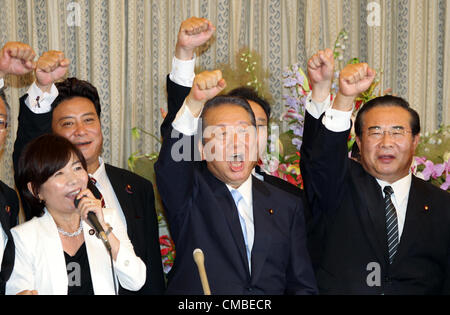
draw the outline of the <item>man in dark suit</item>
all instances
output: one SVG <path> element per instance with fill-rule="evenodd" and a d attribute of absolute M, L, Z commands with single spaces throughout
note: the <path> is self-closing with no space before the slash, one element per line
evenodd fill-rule
<path fill-rule="evenodd" d="M 134 247 L 136 254 L 143 260 L 147 267 L 147 275 L 146 284 L 137 294 L 163 294 L 165 287 L 159 243 L 158 223 L 154 203 L 153 185 L 147 180 L 126 170 L 115 167 L 104 162 L 101 157 L 103 141 L 100 118 L 101 112 L 100 101 L 97 90 L 90 83 L 73 78 L 67 79 L 54 85 L 53 83 L 63 77 L 67 70 L 69 63 L 62 52 L 51 51 L 44 54 L 37 62 L 36 81 L 30 89 L 28 94 L 22 97 L 20 101 L 19 125 L 14 149 L 14 159 L 17 167 L 17 161 L 23 148 L 28 142 L 44 133 L 53 132 L 68 139 L 78 147 L 86 159 L 88 166 L 88 171 L 95 185 L 94 195 L 103 197 L 106 207 L 117 209 L 120 216 L 127 229 L 130 240 Z M 120 288 L 119 294 L 136 294 Z"/>
<path fill-rule="evenodd" d="M 25 44 L 16 42 L 8 42 L 0 51 L 0 151 L 2 151 L 7 135 L 10 118 L 10 108 L 6 100 L 4 92 L 4 77 L 9 74 L 18 75 L 24 74 L 32 71 L 34 65 L 33 60 L 35 56 L 33 49 L 29 46 Z M 19 208 L 19 203 L 16 192 L 0 181 L 0 295 L 5 294 L 5 285 L 10 276 L 13 269 L 15 257 L 15 249 L 13 239 L 9 230 L 17 224 Z"/>
<path fill-rule="evenodd" d="M 308 70 L 313 92 L 312 98 L 307 104 L 307 110 L 301 155 L 301 167 L 306 193 L 313 215 L 311 224 L 313 232 L 309 241 L 314 249 L 311 253 L 320 293 L 325 294 L 449 294 L 450 287 L 450 194 L 412 175 L 410 170 L 414 152 L 419 141 L 420 123 L 418 114 L 401 98 L 390 96 L 376 98 L 365 104 L 358 113 L 355 123 L 356 140 L 360 151 L 360 163 L 349 159 L 346 144 L 350 130 L 354 98 L 368 88 L 375 77 L 375 72 L 365 64 L 348 65 L 341 71 L 339 80 L 340 90 L 333 103 L 329 105 L 329 93 L 334 70 L 333 56 L 330 49 L 315 55 L 308 61 Z"/>
<path fill-rule="evenodd" d="M 200 248 L 205 252 L 205 266 L 212 294 L 316 294 L 316 286 L 306 245 L 306 233 L 302 203 L 295 197 L 261 181 L 251 175 L 257 157 L 256 128 L 255 117 L 248 102 L 241 98 L 229 97 L 214 97 L 226 86 L 219 70 L 197 74 L 191 91 L 170 127 L 164 130 L 164 139 L 159 158 L 155 166 L 158 188 L 165 206 L 171 232 L 177 251 L 175 262 L 169 275 L 168 294 L 202 294 L 202 289 L 198 272 L 192 256 L 193 249 Z M 192 161 L 190 151 L 197 132 L 200 113 L 202 118 L 202 136 L 197 144 L 203 161 Z"/>
<path fill-rule="evenodd" d="M 175 53 L 172 64 L 172 70 L 167 78 L 168 108 L 167 116 L 161 127 L 161 134 L 164 134 L 164 130 L 170 127 L 177 113 L 191 89 L 194 76 L 195 54 L 195 50 L 206 44 L 216 30 L 214 26 L 208 19 L 192 17 L 182 22 L 177 38 Z M 255 115 L 258 132 L 259 157 L 261 158 L 267 146 L 267 129 L 271 113 L 271 109 L 270 104 L 250 87 L 238 87 L 227 94 L 227 95 L 245 98 L 249 103 Z M 304 191 L 286 181 L 274 176 L 270 175 L 263 171 L 259 165 L 256 165 L 253 174 L 259 179 L 283 190 L 295 195 L 305 201 Z"/>

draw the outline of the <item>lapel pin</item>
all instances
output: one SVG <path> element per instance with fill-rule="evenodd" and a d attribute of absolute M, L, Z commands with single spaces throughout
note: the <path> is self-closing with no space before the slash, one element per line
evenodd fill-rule
<path fill-rule="evenodd" d="M 427 205 L 425 205 L 424 208 L 425 211 L 429 211 L 429 206 Z"/>
<path fill-rule="evenodd" d="M 10 206 L 6 205 L 5 208 L 6 213 L 10 214 L 10 210 L 11 210 Z"/>
<path fill-rule="evenodd" d="M 268 211 L 270 215 L 273 215 L 274 214 L 274 210 L 273 209 L 269 209 Z"/>
<path fill-rule="evenodd" d="M 133 194 L 133 193 L 131 185 L 127 184 L 126 187 L 126 189 L 125 189 L 128 194 Z"/>

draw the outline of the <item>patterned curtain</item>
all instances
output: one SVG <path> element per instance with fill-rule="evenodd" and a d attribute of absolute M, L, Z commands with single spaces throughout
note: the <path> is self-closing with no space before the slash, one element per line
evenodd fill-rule
<path fill-rule="evenodd" d="M 38 54 L 51 49 L 63 50 L 72 63 L 68 75 L 90 81 L 98 88 L 102 103 L 102 121 L 104 137 L 104 159 L 114 165 L 125 168 L 128 156 L 135 151 L 150 152 L 159 150 L 159 143 L 151 137 L 144 137 L 138 141 L 132 139 L 132 127 L 139 127 L 159 136 L 159 127 L 162 120 L 159 109 L 166 107 L 165 79 L 170 67 L 180 22 L 191 16 L 206 17 L 217 26 L 216 40 L 209 50 L 198 58 L 198 65 L 205 69 L 214 69 L 217 64 L 234 62 L 236 52 L 244 46 L 256 51 L 262 56 L 262 66 L 270 72 L 269 88 L 274 100 L 274 113 L 279 115 L 283 110 L 281 75 L 283 68 L 297 62 L 305 69 L 307 58 L 320 49 L 332 47 L 339 31 L 345 27 L 350 36 L 345 52 L 345 60 L 356 56 L 383 71 L 381 89 L 392 88 L 394 93 L 407 99 L 420 113 L 424 130 L 432 131 L 440 125 L 450 123 L 450 3 L 444 0 L 180 0 L 0 0 L 0 46 L 9 41 L 20 41 L 31 44 Z M 27 78 L 7 78 L 7 96 L 12 107 L 12 126 L 1 162 L 0 179 L 13 186 L 11 158 L 17 126 L 18 98 L 26 92 L 26 87 L 32 80 L 31 76 Z"/>

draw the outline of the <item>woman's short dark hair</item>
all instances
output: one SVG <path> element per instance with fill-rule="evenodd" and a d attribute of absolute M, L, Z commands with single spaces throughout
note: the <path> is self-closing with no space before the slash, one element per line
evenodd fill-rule
<path fill-rule="evenodd" d="M 79 159 L 84 169 L 87 171 L 87 165 L 83 155 L 74 144 L 65 138 L 54 134 L 49 134 L 38 137 L 28 144 L 23 151 L 18 163 L 17 186 L 25 200 L 29 205 L 33 216 L 41 216 L 43 213 L 44 205 L 37 196 L 42 185 L 52 176 L 58 171 L 66 166 L 69 162 L 73 153 Z M 28 190 L 28 183 L 31 183 L 33 193 Z"/>
<path fill-rule="evenodd" d="M 363 120 L 365 113 L 374 108 L 382 106 L 385 107 L 400 107 L 404 109 L 409 112 L 410 116 L 410 127 L 412 131 L 413 136 L 419 135 L 420 131 L 420 119 L 418 114 L 415 110 L 411 108 L 408 102 L 402 98 L 390 95 L 386 95 L 384 96 L 378 97 L 371 100 L 362 106 L 357 115 L 355 122 L 355 133 L 360 139 L 362 135 Z"/>
<path fill-rule="evenodd" d="M 53 109 L 57 107 L 61 103 L 67 100 L 72 99 L 76 97 L 80 97 L 88 99 L 93 103 L 97 114 L 100 119 L 101 112 L 101 107 L 99 95 L 97 90 L 91 83 L 72 77 L 74 78 L 69 78 L 61 82 L 56 83 L 55 85 L 58 90 L 58 96 L 52 104 Z"/>
<path fill-rule="evenodd" d="M 234 89 L 227 94 L 229 96 L 241 97 L 247 100 L 248 101 L 252 101 L 261 106 L 264 111 L 269 121 L 271 113 L 271 108 L 269 103 L 263 98 L 259 96 L 255 89 L 251 87 L 237 87 L 239 88 Z"/>

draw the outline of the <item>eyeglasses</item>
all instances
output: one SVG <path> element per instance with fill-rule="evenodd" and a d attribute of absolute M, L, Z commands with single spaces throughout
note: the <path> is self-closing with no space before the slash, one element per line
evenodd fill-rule
<path fill-rule="evenodd" d="M 0 132 L 2 132 L 6 130 L 8 126 L 7 122 L 4 120 L 0 119 Z"/>
<path fill-rule="evenodd" d="M 378 127 L 374 127 L 376 128 L 370 128 L 367 132 L 368 135 L 371 139 L 378 140 L 382 139 L 385 135 L 387 133 L 391 137 L 398 140 L 404 138 L 408 133 L 412 133 L 412 131 L 403 129 L 403 127 L 395 127 L 391 128 L 388 130 L 383 130 Z"/>

